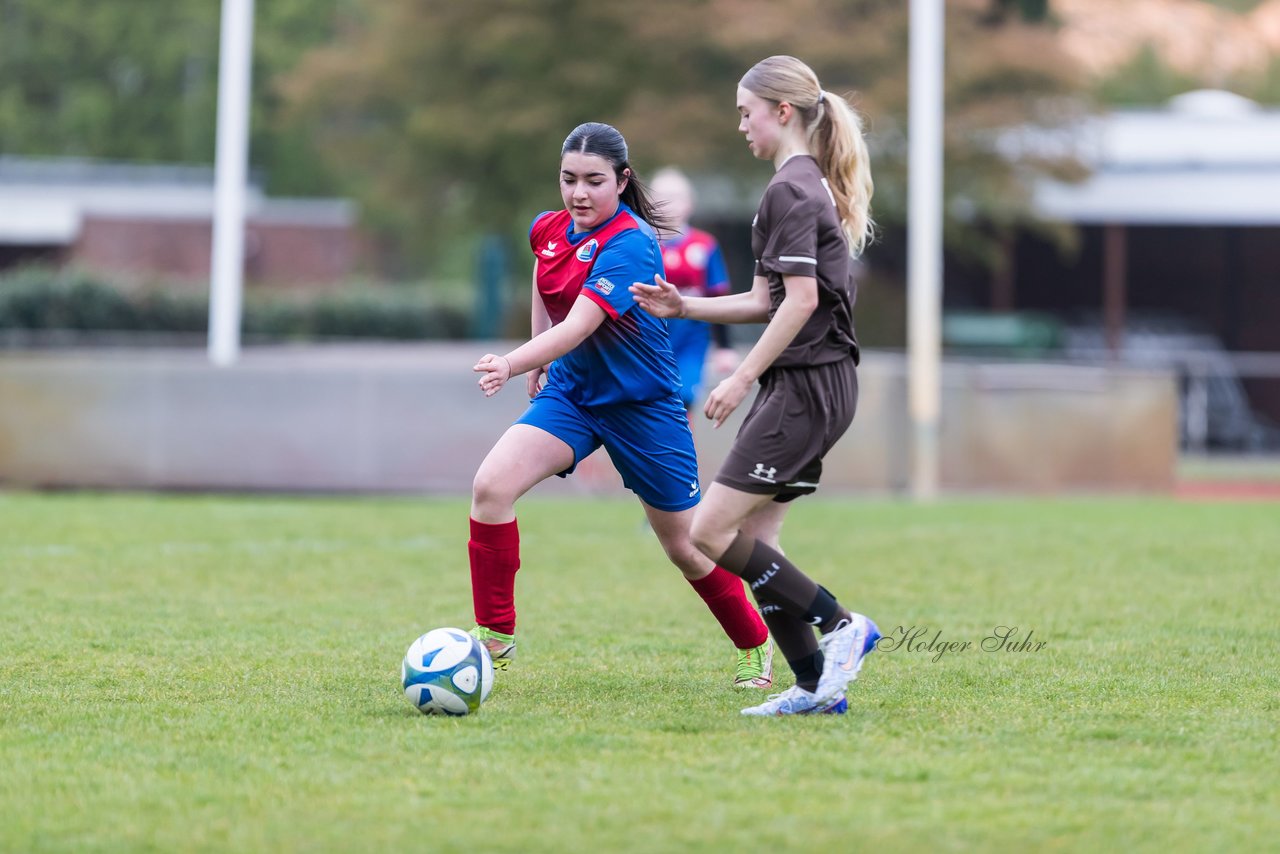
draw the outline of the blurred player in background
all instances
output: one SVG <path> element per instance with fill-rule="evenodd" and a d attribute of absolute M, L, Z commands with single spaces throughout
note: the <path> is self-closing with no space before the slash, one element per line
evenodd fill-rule
<path fill-rule="evenodd" d="M 658 171 L 650 184 L 655 203 L 668 222 L 661 232 L 665 278 L 685 296 L 705 297 L 726 295 L 731 291 L 729 278 L 721 249 L 713 235 L 689 225 L 689 220 L 695 208 L 696 198 L 690 182 L 680 170 L 669 167 Z M 716 344 L 711 358 L 713 373 L 718 376 L 728 374 L 737 366 L 738 356 L 731 346 L 727 326 L 685 318 L 668 319 L 668 329 L 682 384 L 680 395 L 686 409 L 691 415 L 702 393 L 704 370 L 710 344 Z"/>
<path fill-rule="evenodd" d="M 719 427 L 744 400 L 759 379 L 759 391 L 727 457 L 696 514 L 691 535 L 702 552 L 749 582 L 774 639 L 796 676 L 796 685 L 743 712 L 747 715 L 838 714 L 847 710 L 845 690 L 880 635 L 873 621 L 849 610 L 784 556 L 778 540 L 790 501 L 817 490 L 824 456 L 852 423 L 858 395 L 856 368 L 859 356 L 852 315 L 855 293 L 852 264 L 871 233 L 870 204 L 873 182 L 859 114 L 840 96 L 824 91 L 812 69 L 794 57 L 774 56 L 755 64 L 741 80 L 737 92 L 739 127 L 755 157 L 773 162 L 775 173 L 765 191 L 751 228 L 756 273 L 750 293 L 708 298 L 686 297 L 661 277 L 631 286 L 638 303 L 657 316 L 693 318 L 711 322 L 767 323 L 763 334 L 735 371 L 711 392 L 703 411 Z"/>
<path fill-rule="evenodd" d="M 475 366 L 482 391 L 490 397 L 515 375 L 527 374 L 528 409 L 495 444 L 479 468 L 473 483 L 469 549 L 476 626 L 471 632 L 488 647 L 496 668 L 507 669 L 515 655 L 514 580 L 520 564 L 515 502 L 538 483 L 554 475 L 567 476 L 584 459 L 603 444 L 626 486 L 640 498 L 650 525 L 668 556 L 706 603 L 738 651 L 734 685 L 761 688 L 772 685 L 772 647 L 762 618 L 746 597 L 740 577 L 714 565 L 689 540 L 693 513 L 701 497 L 696 456 L 665 323 L 636 307 L 627 287 L 639 277 L 649 281 L 664 268 L 654 227 L 664 223 L 630 166 L 623 135 L 609 125 L 588 122 L 573 130 L 562 146 L 559 180 L 564 209 L 541 213 L 531 224 L 529 239 L 534 258 L 532 339 L 505 355 L 485 354 Z M 625 595 L 643 595 L 643 587 L 628 590 Z M 589 517 L 571 523 L 590 525 Z"/>

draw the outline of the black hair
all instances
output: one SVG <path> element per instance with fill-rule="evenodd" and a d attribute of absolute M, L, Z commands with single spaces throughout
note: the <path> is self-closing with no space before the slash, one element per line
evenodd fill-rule
<path fill-rule="evenodd" d="M 621 133 L 610 125 L 597 122 L 588 122 L 579 125 L 569 134 L 562 145 L 561 156 L 573 152 L 588 154 L 602 157 L 612 165 L 619 183 L 627 179 L 627 184 L 619 198 L 638 216 L 656 229 L 663 229 L 669 225 L 669 217 L 659 211 L 658 207 L 650 197 L 649 192 L 639 179 L 635 169 L 629 165 L 627 144 Z M 630 169 L 630 175 L 623 174 Z"/>

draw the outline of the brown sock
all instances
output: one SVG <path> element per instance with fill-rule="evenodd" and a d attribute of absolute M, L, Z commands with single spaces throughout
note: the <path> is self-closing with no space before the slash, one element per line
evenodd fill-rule
<path fill-rule="evenodd" d="M 787 614 L 776 604 L 758 599 L 761 614 L 773 640 L 795 676 L 797 685 L 811 692 L 815 690 L 821 673 L 823 657 L 817 645 L 817 639 L 812 626 L 800 619 Z"/>
<path fill-rule="evenodd" d="M 819 586 L 778 551 L 759 540 L 740 532 L 717 562 L 720 566 L 744 578 L 759 602 L 771 602 L 785 613 L 825 632 L 829 631 L 843 619 L 848 619 L 850 615 L 825 588 Z"/>

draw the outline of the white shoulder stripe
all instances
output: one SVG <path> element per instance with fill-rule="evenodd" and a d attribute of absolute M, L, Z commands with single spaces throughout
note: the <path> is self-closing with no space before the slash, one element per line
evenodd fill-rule
<path fill-rule="evenodd" d="M 779 256 L 779 261 L 785 262 L 804 263 L 811 264 L 816 266 L 816 259 L 811 257 L 803 256 Z"/>
<path fill-rule="evenodd" d="M 824 177 L 821 182 L 829 197 L 833 206 L 834 207 L 838 207 L 832 191 L 829 184 L 828 179 Z"/>

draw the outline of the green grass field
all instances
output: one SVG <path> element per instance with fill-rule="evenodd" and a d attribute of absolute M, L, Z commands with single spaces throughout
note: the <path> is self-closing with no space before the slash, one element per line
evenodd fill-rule
<path fill-rule="evenodd" d="M 747 698 L 729 686 L 733 654 L 699 601 L 666 562 L 630 500 L 527 500 L 521 511 L 525 563 L 518 582 L 521 657 L 477 716 L 427 719 L 408 706 L 398 686 L 400 656 L 417 634 L 440 625 L 470 626 L 465 501 L 238 498 L 0 494 L 0 851 L 907 851 L 1255 851 L 1280 846 L 1280 506 L 1182 503 L 1141 499 L 952 501 L 925 508 L 890 502 L 811 500 L 798 506 L 784 539 L 789 555 L 891 634 L 898 626 L 974 647 L 945 654 L 904 647 L 869 657 L 844 717 L 747 719 L 737 713 Z M 1001 625 L 1045 643 L 1039 651 L 982 651 L 980 642 Z"/>

